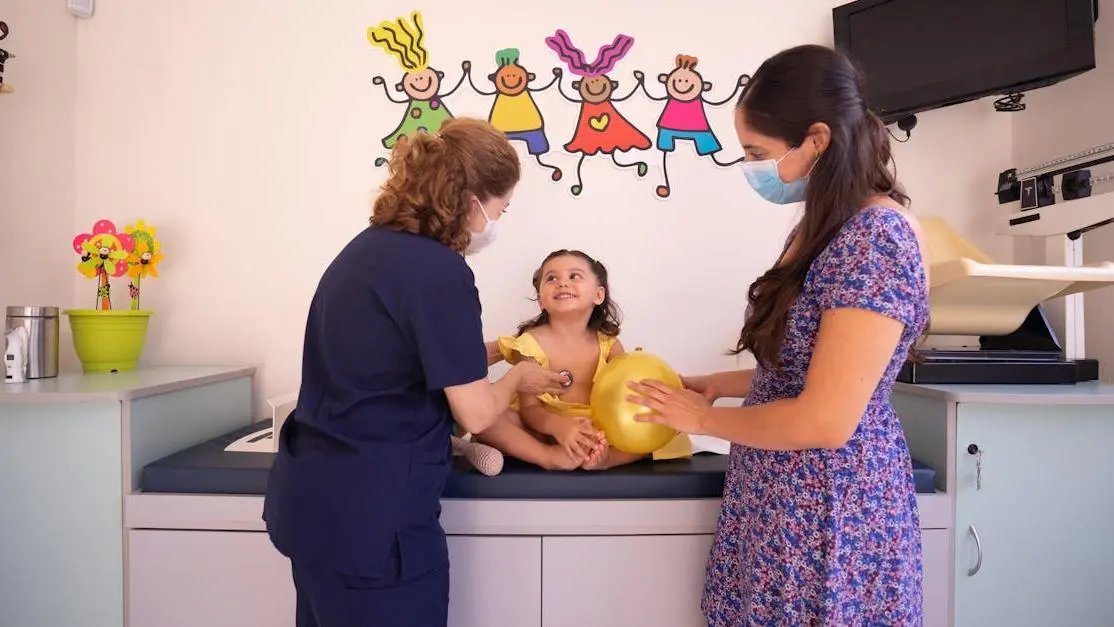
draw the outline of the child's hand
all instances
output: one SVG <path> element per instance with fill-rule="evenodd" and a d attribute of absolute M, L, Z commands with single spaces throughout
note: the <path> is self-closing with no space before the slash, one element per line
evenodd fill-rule
<path fill-rule="evenodd" d="M 590 457 L 600 445 L 600 437 L 599 433 L 587 418 L 565 418 L 558 423 L 558 427 L 552 435 L 571 458 L 582 462 Z"/>

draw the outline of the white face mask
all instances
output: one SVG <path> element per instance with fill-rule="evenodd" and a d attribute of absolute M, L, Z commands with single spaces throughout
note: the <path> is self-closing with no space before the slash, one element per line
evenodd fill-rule
<path fill-rule="evenodd" d="M 471 233 L 471 239 L 465 251 L 465 255 L 469 255 L 476 254 L 489 245 L 496 239 L 496 233 L 497 221 L 490 218 L 487 212 L 481 202 L 480 207 L 480 212 L 485 220 L 485 226 L 479 233 L 475 232 Z"/>

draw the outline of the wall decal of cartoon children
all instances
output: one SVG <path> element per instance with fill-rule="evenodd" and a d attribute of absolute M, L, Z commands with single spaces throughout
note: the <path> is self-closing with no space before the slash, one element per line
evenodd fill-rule
<path fill-rule="evenodd" d="M 633 38 L 621 34 L 616 36 L 613 42 L 602 46 L 593 62 L 588 64 L 582 51 L 574 46 L 565 30 L 558 29 L 554 35 L 545 39 L 546 43 L 566 65 L 569 72 L 581 78 L 572 82 L 571 87 L 578 92 L 580 99 L 567 95 L 558 81 L 558 91 L 568 101 L 580 104 L 580 111 L 573 138 L 563 146 L 567 152 L 580 154 L 576 168 L 576 182 L 569 191 L 576 197 L 583 191 L 581 169 L 585 158 L 599 153 L 609 155 L 614 164 L 622 168 L 634 167 L 639 177 L 645 176 L 649 166 L 644 162 L 620 163 L 615 152 L 626 152 L 633 149 L 645 150 L 651 147 L 651 140 L 616 110 L 614 103 L 629 99 L 640 87 L 637 83 L 625 97 L 615 97 L 614 92 L 619 84 L 608 75 L 633 46 Z"/>
<path fill-rule="evenodd" d="M 507 48 L 496 52 L 496 70 L 486 77 L 494 86 L 494 91 L 487 92 L 476 86 L 471 75 L 471 63 L 465 60 L 461 65 L 471 86 L 479 95 L 495 96 L 487 120 L 495 127 L 504 132 L 509 140 L 523 142 L 528 152 L 541 166 L 551 170 L 551 179 L 556 182 L 562 178 L 562 170 L 557 166 L 544 162 L 541 157 L 550 151 L 550 144 L 546 135 L 544 118 L 532 95 L 550 88 L 561 79 L 561 68 L 554 68 L 552 81 L 540 87 L 531 87 L 530 83 L 536 79 L 536 75 L 521 65 L 519 49 Z"/>
<path fill-rule="evenodd" d="M 656 146 L 662 153 L 663 184 L 658 186 L 655 191 L 658 198 L 667 198 L 671 192 L 668 174 L 668 157 L 675 149 L 677 140 L 692 141 L 698 156 L 709 156 L 717 166 L 729 167 L 742 161 L 742 157 L 726 162 L 718 160 L 717 155 L 723 148 L 708 123 L 705 105 L 720 106 L 735 99 L 740 90 L 746 85 L 750 77 L 746 74 L 740 75 L 731 94 L 724 99 L 715 101 L 705 99 L 705 94 L 712 89 L 712 82 L 705 81 L 697 69 L 698 57 L 679 54 L 675 58 L 675 67 L 668 73 L 661 74 L 656 78 L 665 88 L 665 96 L 658 97 L 650 94 L 645 84 L 645 76 L 639 71 L 634 72 L 636 80 L 648 98 L 657 101 L 666 101 L 665 106 L 656 124 L 658 130 Z"/>
<path fill-rule="evenodd" d="M 437 132 L 445 121 L 453 117 L 443 101 L 464 83 L 465 75 L 448 91 L 440 93 L 445 73 L 430 66 L 428 49 L 425 44 L 425 31 L 420 11 L 412 11 L 409 25 L 402 16 L 392 22 L 384 21 L 377 27 L 368 27 L 367 38 L 374 45 L 381 48 L 397 60 L 405 73 L 400 81 L 394 85 L 395 90 L 403 93 L 407 97 L 395 100 L 381 75 L 372 79 L 373 84 L 383 86 L 387 99 L 394 103 L 407 104 L 407 110 L 397 128 L 381 140 L 383 147 L 390 151 L 398 141 L 415 132 Z M 386 158 L 380 157 L 374 161 L 378 168 L 386 163 Z"/>

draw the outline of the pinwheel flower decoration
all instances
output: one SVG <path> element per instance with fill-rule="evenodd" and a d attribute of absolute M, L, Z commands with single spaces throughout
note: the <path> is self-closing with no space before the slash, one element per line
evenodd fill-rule
<path fill-rule="evenodd" d="M 134 242 L 134 246 L 125 259 L 127 266 L 126 272 L 131 280 L 129 284 L 130 308 L 134 310 L 139 310 L 140 285 L 142 278 L 158 278 L 157 266 L 162 260 L 161 245 L 155 237 L 155 228 L 147 224 L 142 220 L 138 220 L 135 225 L 127 225 L 126 232 Z"/>
<path fill-rule="evenodd" d="M 74 237 L 72 244 L 73 250 L 82 257 L 77 266 L 78 271 L 88 278 L 97 278 L 97 299 L 96 310 L 112 310 L 110 291 L 109 276 L 116 277 L 124 276 L 128 269 L 127 258 L 134 248 L 134 241 L 131 235 L 124 233 L 118 233 L 112 221 L 102 219 L 95 223 L 91 233 L 81 233 Z"/>

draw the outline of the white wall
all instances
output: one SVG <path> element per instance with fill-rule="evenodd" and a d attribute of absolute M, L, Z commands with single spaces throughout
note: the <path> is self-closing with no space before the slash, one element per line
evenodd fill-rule
<path fill-rule="evenodd" d="M 70 305 L 76 261 L 70 249 L 75 201 L 74 113 L 77 64 L 77 26 L 62 2 L 33 2 L 25 0 L 0 0 L 0 19 L 8 23 L 10 34 L 0 45 L 16 57 L 5 64 L 4 80 L 15 91 L 0 95 L 0 242 L 0 306 L 61 304 Z M 68 329 L 63 328 L 61 341 L 68 347 Z"/>
<path fill-rule="evenodd" d="M 125 223 L 141 217 L 158 227 L 167 257 L 159 279 L 144 283 L 143 305 L 155 310 L 145 363 L 254 363 L 261 366 L 260 399 L 297 387 L 305 310 L 321 272 L 341 246 L 365 225 L 374 192 L 385 173 L 371 164 L 383 151 L 378 141 L 401 119 L 403 106 L 389 103 L 371 78 L 381 74 L 392 84 L 400 74 L 397 63 L 365 40 L 366 27 L 409 11 L 411 6 L 351 0 L 276 3 L 259 0 L 100 2 L 95 17 L 76 25 L 76 127 L 71 137 L 76 153 L 76 204 L 36 208 L 67 229 L 49 257 L 72 273 L 65 306 L 81 305 L 94 295 L 94 285 L 72 271 L 67 240 L 103 216 Z M 533 310 L 528 278 L 545 253 L 557 247 L 578 247 L 601 258 L 612 271 L 614 294 L 625 311 L 624 342 L 658 352 L 684 373 L 731 366 L 736 360 L 722 356 L 738 334 L 747 285 L 771 263 L 794 216 L 755 197 L 737 169 L 720 169 L 682 144 L 669 163 L 674 194 L 667 202 L 655 199 L 660 153 L 647 151 L 650 172 L 642 181 L 596 157 L 584 163 L 585 192 L 574 200 L 568 192 L 576 159 L 559 148 L 571 135 L 577 109 L 548 91 L 538 97 L 565 180 L 557 185 L 524 155 L 525 175 L 496 244 L 473 260 L 483 297 L 485 329 L 490 336 L 509 331 Z M 543 39 L 561 26 L 589 56 L 620 32 L 634 36 L 635 46 L 614 72 L 624 94 L 637 68 L 651 77 L 670 69 L 676 53 L 696 54 L 716 97 L 729 90 L 739 73 L 752 72 L 763 59 L 783 48 L 806 42 L 831 43 L 831 0 L 751 5 L 692 0 L 683 15 L 629 0 L 606 3 L 569 0 L 542 13 L 491 0 L 463 3 L 433 0 L 422 5 L 432 62 L 454 80 L 464 59 L 472 60 L 477 79 L 492 71 L 496 49 L 518 46 L 524 64 L 543 78 L 560 63 Z M 986 251 L 1004 261 L 1011 260 L 1011 242 L 990 232 L 994 203 L 987 189 L 1011 158 L 1011 120 L 984 101 L 923 114 L 910 142 L 896 145 L 899 173 L 913 194 L 915 210 L 944 216 Z M 659 105 L 637 96 L 619 108 L 652 138 Z M 490 102 L 464 87 L 446 101 L 456 115 L 485 115 Z M 739 155 L 728 104 L 709 113 L 727 156 Z M 21 154 L 35 149 L 27 136 L 17 146 Z M 12 253 L 29 254 L 32 246 L 17 242 Z"/>
<path fill-rule="evenodd" d="M 1026 110 L 1012 115 L 1013 150 L 1011 167 L 1029 167 L 1062 156 L 1114 141 L 1114 122 L 1111 111 L 1114 94 L 1114 18 L 1110 13 L 1114 5 L 1104 2 L 1096 28 L 1096 69 L 1055 86 L 1025 95 Z M 1100 378 L 1114 383 L 1114 328 L 1109 312 L 1114 310 L 1114 289 L 1107 288 L 1085 295 L 1085 338 L 1088 357 L 1096 358 L 1100 364 Z M 1046 241 L 1020 237 L 1014 246 L 1017 263 L 1064 264 L 1062 239 L 1052 238 Z M 1083 235 L 1084 263 L 1114 260 L 1114 226 L 1108 226 Z M 1058 332 L 1064 337 L 1062 299 L 1047 308 Z M 1114 193 L 1108 185 L 1094 189 L 1114 203 Z M 1114 166 L 1107 164 L 1094 169 L 1095 176 L 1114 172 Z"/>

